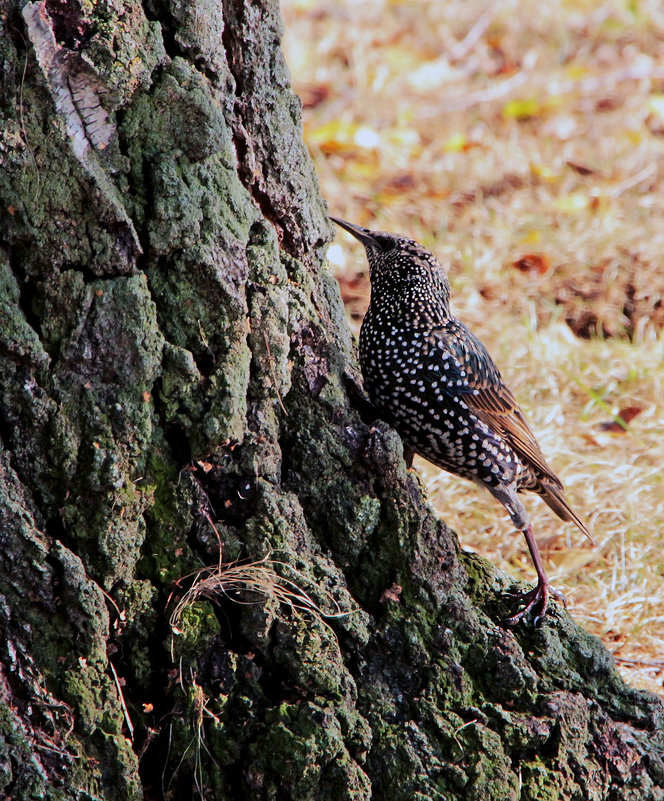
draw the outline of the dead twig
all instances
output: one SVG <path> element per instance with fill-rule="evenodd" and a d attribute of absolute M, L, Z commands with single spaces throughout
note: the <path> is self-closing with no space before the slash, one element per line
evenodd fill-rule
<path fill-rule="evenodd" d="M 112 662 L 109 659 L 109 665 L 114 679 L 118 694 L 119 699 L 122 707 L 125 720 L 130 736 L 130 738 L 133 742 L 134 736 L 134 729 L 124 697 L 118 675 Z"/>

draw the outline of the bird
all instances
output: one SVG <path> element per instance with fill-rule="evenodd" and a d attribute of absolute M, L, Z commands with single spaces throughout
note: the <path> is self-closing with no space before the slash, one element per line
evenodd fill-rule
<path fill-rule="evenodd" d="M 503 622 L 514 627 L 532 609 L 535 627 L 546 617 L 550 596 L 568 607 L 563 593 L 552 587 L 546 574 L 528 513 L 517 494 L 527 491 L 537 493 L 561 520 L 573 523 L 590 539 L 589 530 L 567 502 L 561 481 L 548 464 L 522 410 L 483 343 L 466 325 L 452 315 L 450 308 L 450 284 L 444 268 L 428 249 L 406 236 L 365 228 L 335 217 L 329 219 L 364 245 L 370 273 L 370 303 L 361 325 L 359 341 L 359 359 L 364 388 L 374 409 L 401 434 L 408 468 L 415 453 L 444 470 L 484 487 L 505 507 L 514 526 L 524 534 L 538 579 L 532 590 L 518 595 L 517 611 Z"/>

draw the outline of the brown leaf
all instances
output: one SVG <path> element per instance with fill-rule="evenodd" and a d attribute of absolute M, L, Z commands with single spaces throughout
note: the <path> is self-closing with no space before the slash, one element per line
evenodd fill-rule
<path fill-rule="evenodd" d="M 580 175 L 585 176 L 597 174 L 597 171 L 592 168 L 585 165 L 568 160 L 566 163 L 573 171 Z"/>
<path fill-rule="evenodd" d="M 633 419 L 637 416 L 643 411 L 642 407 L 634 406 L 629 406 L 621 409 L 618 416 L 627 424 Z"/>
<path fill-rule="evenodd" d="M 616 433 L 625 433 L 630 422 L 643 411 L 642 407 L 634 406 L 630 406 L 624 408 L 619 411 L 614 420 L 601 422 L 598 426 L 601 430 Z"/>
<path fill-rule="evenodd" d="M 369 297 L 369 285 L 367 276 L 363 274 L 355 274 L 351 275 L 345 274 L 339 274 L 337 278 L 343 303 L 346 304 L 359 299 L 365 299 L 368 304 Z"/>
<path fill-rule="evenodd" d="M 543 254 L 531 253 L 533 254 L 525 254 L 511 264 L 511 265 L 523 272 L 536 272 L 541 275 L 545 274 L 550 269 L 550 262 L 548 257 Z"/>
<path fill-rule="evenodd" d="M 409 190 L 414 190 L 417 186 L 417 182 L 413 174 L 409 172 L 405 173 L 400 173 L 391 177 L 383 184 L 382 188 L 383 194 L 394 194 L 398 195 Z"/>
<path fill-rule="evenodd" d="M 395 583 L 383 592 L 380 599 L 380 603 L 385 603 L 389 601 L 395 602 L 399 602 L 402 589 L 403 588 L 399 585 Z"/>
<path fill-rule="evenodd" d="M 319 85 L 315 86 L 310 86 L 302 88 L 299 92 L 300 97 L 304 108 L 314 108 L 325 102 L 329 98 L 330 92 L 330 88 L 325 85 Z"/>

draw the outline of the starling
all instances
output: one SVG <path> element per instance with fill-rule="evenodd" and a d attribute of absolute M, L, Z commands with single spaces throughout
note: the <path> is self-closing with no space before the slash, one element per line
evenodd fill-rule
<path fill-rule="evenodd" d="M 515 626 L 530 609 L 536 610 L 535 625 L 545 616 L 550 595 L 566 605 L 564 596 L 549 584 L 527 513 L 517 493 L 525 491 L 537 492 L 561 520 L 573 522 L 589 537 L 587 528 L 567 503 L 561 482 L 546 462 L 538 444 L 518 404 L 484 345 L 463 323 L 453 317 L 450 311 L 450 291 L 448 277 L 435 257 L 419 243 L 403 236 L 367 229 L 334 217 L 330 218 L 364 245 L 370 269 L 371 301 L 361 327 L 359 347 L 360 364 L 366 390 L 374 407 L 401 434 L 409 467 L 415 452 L 442 469 L 485 487 L 506 508 L 514 525 L 524 534 L 538 578 L 535 588 L 519 597 L 521 609 L 505 622 Z"/>

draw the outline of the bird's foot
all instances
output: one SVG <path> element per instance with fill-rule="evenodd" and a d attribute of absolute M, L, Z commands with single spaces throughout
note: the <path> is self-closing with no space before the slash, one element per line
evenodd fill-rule
<path fill-rule="evenodd" d="M 517 625 L 528 612 L 532 609 L 536 609 L 537 614 L 534 620 L 534 626 L 537 626 L 544 617 L 546 613 L 550 596 L 561 603 L 567 610 L 567 601 L 563 593 L 555 589 L 545 580 L 540 579 L 535 587 L 531 590 L 523 594 L 519 593 L 510 594 L 524 604 L 523 608 L 504 621 L 505 625 L 511 627 Z"/>

